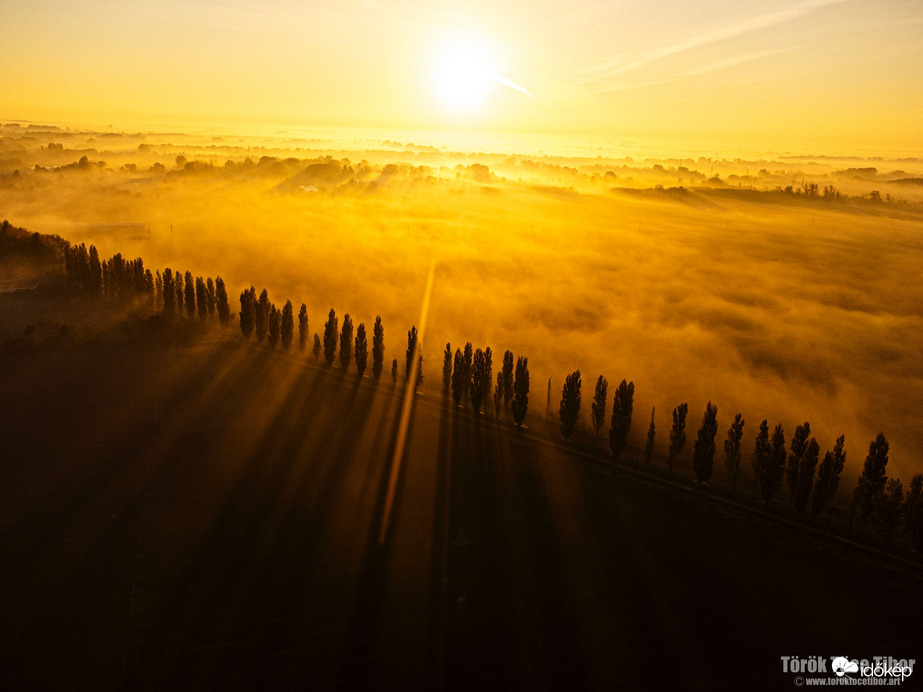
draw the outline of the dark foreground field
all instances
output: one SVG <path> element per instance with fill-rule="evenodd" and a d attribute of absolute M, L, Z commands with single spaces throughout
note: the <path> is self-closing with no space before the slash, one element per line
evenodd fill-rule
<path fill-rule="evenodd" d="M 792 689 L 792 676 L 782 673 L 780 656 L 922 657 L 920 580 L 890 568 L 872 554 L 590 459 L 544 433 L 537 410 L 530 413 L 533 429 L 522 431 L 418 394 L 390 520 L 382 527 L 394 437 L 403 396 L 386 377 L 377 387 L 257 346 L 214 336 L 177 345 L 143 339 L 0 353 L 0 644 L 0 689 L 16 689 L 686 689 Z"/>

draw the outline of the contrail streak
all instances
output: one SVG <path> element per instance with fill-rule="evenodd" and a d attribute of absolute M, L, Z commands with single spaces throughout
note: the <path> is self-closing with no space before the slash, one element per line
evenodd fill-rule
<path fill-rule="evenodd" d="M 414 396 L 419 368 L 419 355 L 425 330 L 434 276 L 435 264 L 435 259 L 431 259 L 426 285 L 424 292 L 415 349 L 411 362 L 399 423 L 398 432 L 391 467 L 386 498 L 378 540 L 379 546 L 383 545 L 387 532 L 406 441 L 414 400 Z"/>
<path fill-rule="evenodd" d="M 532 98 L 538 99 L 535 95 L 530 92 L 524 87 L 514 82 L 505 76 L 493 73 L 489 76 L 493 81 L 525 94 Z"/>

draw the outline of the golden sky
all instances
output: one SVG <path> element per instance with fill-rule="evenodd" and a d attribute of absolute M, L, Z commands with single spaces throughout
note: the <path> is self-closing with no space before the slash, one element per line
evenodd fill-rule
<path fill-rule="evenodd" d="M 783 151 L 807 147 L 818 153 L 920 154 L 923 148 L 923 5 L 917 0 L 761 0 L 573 1 L 417 0 L 302 1 L 282 0 L 4 0 L 0 3 L 4 40 L 0 71 L 5 75 L 0 119 L 115 123 L 194 122 L 217 125 L 237 121 L 362 128 L 642 139 L 713 146 L 724 153 L 744 145 Z"/>

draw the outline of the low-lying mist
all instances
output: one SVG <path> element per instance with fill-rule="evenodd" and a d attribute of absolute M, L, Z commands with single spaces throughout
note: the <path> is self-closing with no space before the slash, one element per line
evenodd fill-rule
<path fill-rule="evenodd" d="M 267 288 L 274 303 L 307 303 L 311 332 L 321 332 L 329 308 L 369 327 L 379 313 L 385 323 L 387 358 L 403 359 L 407 328 L 417 323 L 429 261 L 437 264 L 424 350 L 425 389 L 437 390 L 445 344 L 493 347 L 495 370 L 505 349 L 528 356 L 532 379 L 529 416 L 545 415 L 547 379 L 551 378 L 551 410 L 556 413 L 564 374 L 580 369 L 587 412 L 598 374 L 607 376 L 611 390 L 624 377 L 636 385 L 632 442 L 639 443 L 656 406 L 657 450 L 664 451 L 673 407 L 686 400 L 693 436 L 708 400 L 717 403 L 721 438 L 737 411 L 744 414 L 747 453 L 761 419 L 783 423 L 789 440 L 796 425 L 808 420 L 823 450 L 846 434 L 849 473 L 857 474 L 874 434 L 883 430 L 891 442 L 890 476 L 921 471 L 923 388 L 923 210 L 920 205 L 922 163 L 809 160 L 754 161 L 586 159 L 460 153 L 383 141 L 381 148 L 324 152 L 316 145 L 288 149 L 247 142 L 192 142 L 145 135 L 109 136 L 4 128 L 0 152 L 0 218 L 36 231 L 57 233 L 71 241 L 94 243 L 102 255 L 142 256 L 147 266 L 225 277 L 233 302 L 244 287 Z"/>

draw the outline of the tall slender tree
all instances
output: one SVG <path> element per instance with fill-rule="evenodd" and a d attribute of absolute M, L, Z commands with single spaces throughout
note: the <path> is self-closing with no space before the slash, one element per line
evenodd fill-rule
<path fill-rule="evenodd" d="M 355 356 L 357 372 L 358 377 L 361 379 L 367 366 L 368 356 L 368 344 L 366 334 L 366 330 L 364 324 L 360 323 L 356 331 L 355 344 Z"/>
<path fill-rule="evenodd" d="M 450 391 L 452 382 L 452 352 L 450 343 L 447 343 L 444 353 L 443 371 L 442 372 L 443 376 L 444 392 L 448 393 Z"/>
<path fill-rule="evenodd" d="M 717 419 L 717 406 L 708 401 L 701 425 L 694 444 L 693 464 L 698 484 L 709 482 L 713 471 L 713 462 L 716 449 L 715 440 L 718 428 Z"/>
<path fill-rule="evenodd" d="M 882 539 L 885 546 L 889 544 L 891 538 L 901 524 L 904 495 L 901 481 L 896 478 L 886 480 L 885 487 L 873 496 L 872 503 L 873 509 L 871 515 L 871 522 L 876 532 Z"/>
<path fill-rule="evenodd" d="M 270 307 L 268 321 L 268 343 L 271 348 L 274 348 L 279 341 L 281 330 L 281 311 L 278 310 L 274 304 L 270 303 Z"/>
<path fill-rule="evenodd" d="M 646 466 L 650 464 L 653 456 L 655 443 L 656 429 L 654 417 L 655 411 L 655 407 L 652 407 L 652 413 L 644 449 L 644 457 Z"/>
<path fill-rule="evenodd" d="M 353 321 L 348 313 L 344 315 L 340 337 L 340 360 L 342 371 L 347 371 L 351 360 L 353 348 Z"/>
<path fill-rule="evenodd" d="M 185 305 L 188 318 L 191 319 L 194 317 L 196 310 L 196 297 L 195 282 L 193 276 L 190 271 L 186 271 L 184 279 L 184 287 Z"/>
<path fill-rule="evenodd" d="M 406 369 L 405 376 L 409 381 L 413 368 L 413 360 L 415 356 L 417 360 L 415 387 L 416 389 L 421 385 L 423 380 L 422 365 L 423 360 L 422 351 L 422 346 L 419 342 L 417 327 L 413 326 L 408 332 L 408 344 L 406 352 Z"/>
<path fill-rule="evenodd" d="M 454 366 L 451 378 L 451 386 L 452 396 L 455 402 L 456 406 L 461 405 L 466 390 L 464 361 L 462 353 L 460 349 L 456 349 L 454 357 Z"/>
<path fill-rule="evenodd" d="M 256 306 L 255 324 L 256 330 L 257 342 L 262 343 L 266 336 L 268 328 L 268 323 L 271 304 L 268 297 L 268 291 L 264 288 L 259 296 Z"/>
<path fill-rule="evenodd" d="M 396 385 L 398 377 L 398 362 L 396 357 L 392 361 L 392 365 L 391 372 L 393 384 Z"/>
<path fill-rule="evenodd" d="M 833 450 L 826 452 L 825 456 L 819 467 L 812 497 L 812 518 L 816 518 L 821 511 L 828 508 L 837 491 L 841 473 L 845 466 L 846 454 L 844 450 L 845 437 L 841 435 L 837 439 Z"/>
<path fill-rule="evenodd" d="M 627 437 L 630 429 L 633 410 L 633 404 L 634 384 L 623 379 L 617 388 L 614 397 L 612 415 L 609 432 L 610 444 L 613 454 L 614 462 L 618 463 L 627 443 Z"/>
<path fill-rule="evenodd" d="M 768 456 L 761 465 L 759 483 L 762 496 L 765 503 L 769 503 L 780 487 L 785 470 L 787 454 L 785 447 L 784 427 L 780 424 L 774 428 L 769 444 Z"/>
<path fill-rule="evenodd" d="M 322 346 L 320 337 L 318 333 L 314 333 L 312 353 L 316 361 L 319 360 L 319 356 L 322 350 Z"/>
<path fill-rule="evenodd" d="M 790 444 L 790 449 L 787 462 L 785 475 L 787 484 L 790 492 L 794 495 L 800 473 L 801 463 L 806 452 L 811 429 L 808 421 L 801 425 L 797 426 Z"/>
<path fill-rule="evenodd" d="M 213 318 L 216 311 L 217 300 L 217 296 L 215 283 L 211 277 L 207 277 L 206 282 L 206 299 L 208 315 Z"/>
<path fill-rule="evenodd" d="M 814 478 L 819 456 L 819 445 L 813 437 L 807 443 L 799 464 L 799 473 L 793 494 L 793 501 L 799 516 L 805 511 L 814 483 Z"/>
<path fill-rule="evenodd" d="M 605 419 L 608 382 L 603 375 L 599 375 L 596 384 L 593 400 L 591 404 L 591 420 L 594 430 L 594 434 L 598 436 L 600 429 L 604 423 Z"/>
<path fill-rule="evenodd" d="M 727 438 L 724 443 L 725 467 L 728 473 L 728 478 L 731 484 L 732 491 L 736 489 L 741 458 L 741 443 L 745 421 L 739 412 L 727 432 Z"/>
<path fill-rule="evenodd" d="M 255 289 L 252 285 L 251 287 L 240 294 L 240 302 L 241 308 L 239 313 L 241 330 L 245 339 L 249 339 L 254 331 L 257 307 Z"/>
<path fill-rule="evenodd" d="M 462 400 L 467 399 L 469 394 L 470 378 L 473 359 L 473 348 L 471 343 L 467 342 L 463 351 L 463 358 L 462 383 L 463 391 Z"/>
<path fill-rule="evenodd" d="M 511 406 L 514 420 L 517 426 L 521 427 L 526 415 L 528 407 L 528 398 L 530 379 L 528 368 L 528 358 L 520 356 L 517 361 L 514 378 L 514 383 L 513 387 L 514 393 Z"/>
<path fill-rule="evenodd" d="M 290 300 L 287 300 L 281 312 L 280 334 L 282 346 L 285 350 L 289 350 L 292 345 L 294 337 L 294 319 L 293 306 Z"/>
<path fill-rule="evenodd" d="M 685 425 L 688 412 L 688 403 L 682 403 L 673 410 L 673 424 L 669 435 L 670 443 L 667 456 L 668 472 L 672 473 L 672 468 L 674 463 L 683 449 L 686 441 Z"/>
<path fill-rule="evenodd" d="M 495 417 L 499 420 L 500 411 L 503 404 L 503 384 L 504 380 L 502 372 L 497 373 L 496 385 L 494 391 L 494 397 Z"/>
<path fill-rule="evenodd" d="M 486 361 L 484 351 L 479 348 L 475 351 L 473 358 L 473 364 L 471 370 L 469 389 L 470 399 L 475 416 L 479 414 L 483 400 L 484 386 L 484 380 L 486 377 Z"/>
<path fill-rule="evenodd" d="M 171 316 L 175 313 L 175 302 L 176 298 L 174 276 L 172 271 L 169 267 L 164 269 L 163 276 L 163 314 Z"/>
<path fill-rule="evenodd" d="M 514 356 L 511 350 L 506 350 L 504 354 L 502 367 L 503 387 L 503 398 L 505 404 L 509 404 L 513 396 L 514 368 Z"/>
<path fill-rule="evenodd" d="M 299 332 L 299 350 L 304 351 L 307 345 L 310 333 L 308 317 L 306 305 L 302 302 L 300 309 L 298 318 Z"/>
<path fill-rule="evenodd" d="M 863 471 L 859 478 L 858 485 L 854 494 L 855 502 L 859 506 L 861 519 L 865 520 L 873 509 L 873 500 L 876 495 L 884 490 L 887 481 L 886 470 L 888 461 L 889 445 L 884 435 L 880 432 L 870 444 L 868 455 L 865 461 Z"/>
<path fill-rule="evenodd" d="M 207 288 L 204 280 L 201 276 L 195 278 L 195 297 L 197 310 L 200 322 L 205 323 L 208 313 L 208 301 Z"/>
<path fill-rule="evenodd" d="M 328 315 L 328 319 L 325 326 L 323 342 L 325 359 L 329 367 L 332 365 L 336 357 L 338 327 L 338 319 L 333 308 L 331 308 Z"/>
<path fill-rule="evenodd" d="M 754 449 L 751 455 L 751 465 L 753 472 L 755 481 L 759 486 L 763 467 L 768 462 L 770 445 L 769 436 L 768 420 L 764 419 L 761 423 L 755 440 Z"/>
<path fill-rule="evenodd" d="M 581 380 L 580 371 L 577 370 L 566 376 L 564 384 L 562 388 L 562 396 L 559 411 L 559 416 L 561 423 L 561 433 L 565 440 L 569 438 L 573 431 L 579 416 L 581 397 Z"/>
<path fill-rule="evenodd" d="M 372 373 L 374 379 L 377 383 L 380 379 L 383 369 L 385 347 L 384 346 L 384 332 L 380 316 L 376 316 L 375 322 L 373 328 L 372 354 L 373 358 Z"/>
<path fill-rule="evenodd" d="M 219 322 L 223 328 L 227 328 L 230 322 L 230 308 L 228 294 L 224 280 L 218 275 L 215 281 L 216 308 L 219 318 Z"/>

